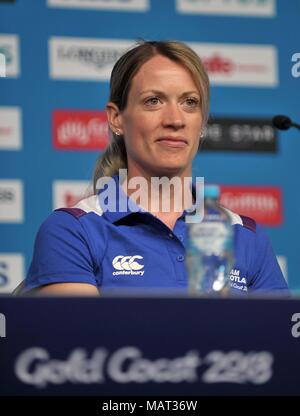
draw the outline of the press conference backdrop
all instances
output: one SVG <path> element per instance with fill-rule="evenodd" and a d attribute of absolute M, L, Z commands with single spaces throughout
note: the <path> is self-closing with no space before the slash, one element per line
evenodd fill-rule
<path fill-rule="evenodd" d="M 207 182 L 221 184 L 222 204 L 237 212 L 251 216 L 265 226 L 289 283 L 295 293 L 300 290 L 299 256 L 300 236 L 300 210 L 299 173 L 300 133 L 295 130 L 277 134 L 270 122 L 273 115 L 284 113 L 299 123 L 300 63 L 300 37 L 299 32 L 300 0 L 47 0 L 1 0 L 0 5 L 0 277 L 0 293 L 8 293 L 23 279 L 31 260 L 34 238 L 40 224 L 55 207 L 72 205 L 89 191 L 89 183 L 97 157 L 107 144 L 107 126 L 104 110 L 109 90 L 108 80 L 113 64 L 122 53 L 134 44 L 136 39 L 174 39 L 186 42 L 201 56 L 211 78 L 211 119 L 205 135 L 205 141 L 195 160 L 193 171 L 194 176 L 204 176 Z"/>

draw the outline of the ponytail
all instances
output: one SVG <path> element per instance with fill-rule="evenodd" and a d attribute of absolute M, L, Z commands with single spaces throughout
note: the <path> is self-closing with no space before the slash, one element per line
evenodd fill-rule
<path fill-rule="evenodd" d="M 111 139 L 110 143 L 106 149 L 103 154 L 101 154 L 96 164 L 93 177 L 93 186 L 94 194 L 98 193 L 97 192 L 97 182 L 99 178 L 104 176 L 111 177 L 119 173 L 119 169 L 127 169 L 127 157 L 125 145 L 123 136 L 118 136 L 112 133 L 111 134 Z"/>

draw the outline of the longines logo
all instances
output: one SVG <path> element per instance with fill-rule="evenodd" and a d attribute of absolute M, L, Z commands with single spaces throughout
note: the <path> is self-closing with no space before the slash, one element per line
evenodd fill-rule
<path fill-rule="evenodd" d="M 101 80 L 109 80 L 113 65 L 124 52 L 134 45 L 134 41 L 119 39 L 80 38 L 74 37 L 51 37 L 49 40 L 49 72 L 51 78 L 60 79 Z"/>
<path fill-rule="evenodd" d="M 0 338 L 5 338 L 6 336 L 6 319 L 4 314 L 0 313 Z"/>
<path fill-rule="evenodd" d="M 108 65 L 113 65 L 122 54 L 124 50 L 104 48 L 81 47 L 74 45 L 75 46 L 68 47 L 62 46 L 58 48 L 57 53 L 59 59 L 63 60 L 67 60 L 75 62 L 81 62 L 87 64 L 93 65 L 98 68 L 102 68 Z"/>

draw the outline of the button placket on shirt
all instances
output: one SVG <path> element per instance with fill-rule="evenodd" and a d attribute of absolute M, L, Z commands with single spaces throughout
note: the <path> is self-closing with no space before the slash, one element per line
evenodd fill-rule
<path fill-rule="evenodd" d="M 182 235 L 176 236 L 171 232 L 169 234 L 169 238 L 173 240 L 177 237 L 180 242 L 182 242 L 183 238 Z M 176 257 L 176 260 L 180 262 L 184 261 L 185 257 L 184 255 L 180 254 L 179 253 Z"/>
<path fill-rule="evenodd" d="M 169 231 L 167 235 L 167 239 L 168 243 L 167 244 L 170 255 L 173 260 L 175 276 L 176 276 L 176 281 L 181 282 L 181 284 L 185 281 L 184 274 L 182 267 L 185 267 L 184 262 L 185 258 L 183 250 L 182 235 L 177 235 L 173 232 Z"/>

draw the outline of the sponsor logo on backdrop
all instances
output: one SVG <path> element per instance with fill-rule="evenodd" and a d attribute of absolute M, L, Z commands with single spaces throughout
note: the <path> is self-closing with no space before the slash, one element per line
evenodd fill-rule
<path fill-rule="evenodd" d="M 118 59 L 123 54 L 134 45 L 135 41 L 125 40 L 116 40 L 88 38 L 62 37 L 51 37 L 49 40 L 49 70 L 50 78 L 56 79 L 99 80 L 109 80 L 112 68 L 114 64 Z"/>
<path fill-rule="evenodd" d="M 251 16 L 274 17 L 276 12 L 275 5 L 275 0 L 201 0 L 177 0 L 176 5 L 177 11 L 183 13 L 210 14 L 223 14 L 230 15 Z"/>
<path fill-rule="evenodd" d="M 0 53 L 0 78 L 5 78 L 6 76 L 6 56 L 2 53 Z"/>
<path fill-rule="evenodd" d="M 108 145 L 108 126 L 106 114 L 104 111 L 75 111 L 57 110 L 53 112 L 53 144 L 56 149 L 67 150 L 102 150 Z"/>
<path fill-rule="evenodd" d="M 20 73 L 19 54 L 19 37 L 16 35 L 12 35 L 0 34 L 0 54 L 4 56 L 3 60 L 4 58 L 5 64 L 5 77 L 18 77 Z"/>
<path fill-rule="evenodd" d="M 291 70 L 292 76 L 296 78 L 300 77 L 300 52 L 298 53 L 294 53 L 291 58 L 292 62 L 295 62 L 295 64 L 293 65 Z"/>
<path fill-rule="evenodd" d="M 0 149 L 11 150 L 20 150 L 22 146 L 21 118 L 21 109 L 17 107 L 0 107 Z"/>
<path fill-rule="evenodd" d="M 47 5 L 51 7 L 73 8 L 96 9 L 102 9 L 122 11 L 145 11 L 149 10 L 149 0 L 48 0 Z"/>
<path fill-rule="evenodd" d="M 189 44 L 201 58 L 208 72 L 212 84 L 236 86 L 240 85 L 245 86 L 270 87 L 276 87 L 278 83 L 277 65 L 277 50 L 275 46 L 271 45 L 253 45 L 201 43 L 196 43 L 190 42 Z"/>
<path fill-rule="evenodd" d="M 25 278 L 24 271 L 25 270 L 24 263 L 24 255 L 17 253 L 0 253 L 0 294 L 7 293 L 11 293 L 21 282 Z"/>
<path fill-rule="evenodd" d="M 69 208 L 74 206 L 81 200 L 89 196 L 93 193 L 91 187 L 90 181 L 78 181 L 70 180 L 68 181 L 58 180 L 53 182 L 53 209 L 55 209 L 64 207 Z"/>
<path fill-rule="evenodd" d="M 18 180 L 0 180 L 0 222 L 23 222 L 24 215 L 23 212 L 23 185 L 22 181 Z"/>
<path fill-rule="evenodd" d="M 237 151 L 260 152 L 277 152 L 277 130 L 272 126 L 271 119 L 225 118 L 212 117 L 209 121 L 204 133 L 203 141 L 199 149 L 201 151 Z"/>
<path fill-rule="evenodd" d="M 220 201 L 222 205 L 238 214 L 248 216 L 256 220 L 260 224 L 271 226 L 277 226 L 282 225 L 283 218 L 282 199 L 281 189 L 277 187 L 239 186 L 234 186 L 220 185 L 221 194 Z"/>

